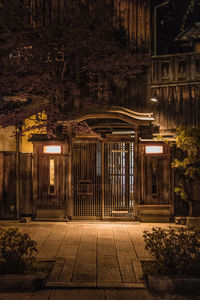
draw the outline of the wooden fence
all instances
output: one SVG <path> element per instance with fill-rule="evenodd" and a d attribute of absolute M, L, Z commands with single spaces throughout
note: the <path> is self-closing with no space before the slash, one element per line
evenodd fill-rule
<path fill-rule="evenodd" d="M 19 158 L 19 176 L 17 176 L 16 156 L 16 152 L 0 152 L 0 218 L 15 218 L 17 215 L 17 207 L 16 202 L 17 196 L 19 199 L 19 215 L 32 215 L 32 153 L 20 153 Z M 20 191 L 18 196 L 16 191 Z M 19 178 L 19 181 L 16 179 Z"/>

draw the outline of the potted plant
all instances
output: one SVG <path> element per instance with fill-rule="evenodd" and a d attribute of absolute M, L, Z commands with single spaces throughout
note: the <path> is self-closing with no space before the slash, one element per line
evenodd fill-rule
<path fill-rule="evenodd" d="M 145 243 L 145 249 L 151 253 L 153 261 L 146 262 L 148 261 L 143 262 L 143 271 L 148 280 L 149 288 L 153 291 L 161 293 L 177 293 L 195 292 L 200 290 L 200 259 L 199 261 L 200 253 L 200 231 L 197 230 L 193 231 L 182 228 L 176 230 L 171 227 L 163 229 L 159 227 L 155 227 L 148 231 L 144 231 L 143 235 Z"/>
<path fill-rule="evenodd" d="M 40 288 L 45 284 L 47 273 L 50 272 L 53 266 L 52 263 L 44 262 L 36 260 L 35 255 L 37 252 L 37 243 L 33 240 L 32 240 L 28 234 L 22 233 L 16 228 L 11 228 L 6 229 L 0 228 L 0 291 L 9 290 L 34 290 Z"/>
<path fill-rule="evenodd" d="M 171 166 L 177 170 L 178 183 L 175 188 L 175 192 L 180 199 L 188 203 L 189 210 L 187 220 L 187 225 L 190 227 L 200 226 L 200 130 L 196 128 L 178 128 L 177 131 L 176 145 L 178 149 L 181 149 L 183 154 L 183 158 L 175 158 Z"/>

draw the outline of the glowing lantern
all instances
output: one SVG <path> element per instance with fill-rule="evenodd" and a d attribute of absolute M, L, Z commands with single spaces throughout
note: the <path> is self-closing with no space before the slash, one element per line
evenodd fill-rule
<path fill-rule="evenodd" d="M 163 147 L 162 145 L 156 146 L 152 146 L 153 145 L 149 146 L 145 146 L 145 153 L 148 154 L 162 154 L 163 152 Z"/>
<path fill-rule="evenodd" d="M 52 154 L 60 154 L 61 152 L 61 146 L 59 145 L 55 145 L 53 146 L 44 146 L 43 148 L 43 152 L 49 154 L 47 153 Z"/>

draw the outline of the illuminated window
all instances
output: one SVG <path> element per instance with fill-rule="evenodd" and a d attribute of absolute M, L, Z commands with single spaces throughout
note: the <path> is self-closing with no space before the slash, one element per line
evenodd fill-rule
<path fill-rule="evenodd" d="M 61 146 L 60 145 L 56 145 L 54 146 L 44 146 L 43 148 L 43 152 L 46 153 L 57 154 L 61 153 Z"/>
<path fill-rule="evenodd" d="M 163 152 L 163 146 L 145 146 L 145 153 L 148 154 L 162 154 Z"/>
<path fill-rule="evenodd" d="M 55 167 L 54 158 L 50 158 L 49 167 L 49 190 L 50 194 L 53 194 L 54 193 L 55 177 Z"/>

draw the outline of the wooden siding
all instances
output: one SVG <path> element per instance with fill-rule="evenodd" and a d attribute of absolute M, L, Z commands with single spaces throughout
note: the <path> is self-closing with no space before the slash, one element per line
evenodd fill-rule
<path fill-rule="evenodd" d="M 0 218 L 16 218 L 16 211 L 17 210 L 16 205 L 16 152 L 0 152 Z M 19 158 L 20 162 L 19 175 L 19 197 L 20 201 L 19 210 L 20 215 L 32 215 L 32 154 L 21 153 Z"/>
<path fill-rule="evenodd" d="M 19 187 L 20 193 L 20 205 L 19 203 L 20 212 L 19 210 L 20 215 L 28 215 L 32 214 L 32 195 L 33 197 L 32 188 L 32 154 L 30 153 L 20 153 L 19 161 L 20 165 L 20 172 L 19 176 L 20 188 Z"/>
<path fill-rule="evenodd" d="M 57 141 L 48 143 L 50 142 L 34 143 L 34 154 L 33 185 L 33 200 L 34 214 L 38 208 L 49 208 L 67 207 L 67 200 L 69 196 L 67 187 L 68 183 L 68 145 Z M 43 154 L 43 145 L 61 145 L 61 154 Z M 54 159 L 54 184 L 53 191 L 51 191 L 50 184 L 50 159 Z"/>
<path fill-rule="evenodd" d="M 178 54 L 158 56 L 152 57 L 151 68 L 151 82 L 152 88 L 158 84 L 163 86 L 167 85 L 186 84 L 186 83 L 190 84 L 194 84 L 200 81 L 200 53 L 181 53 L 183 54 Z"/>
<path fill-rule="evenodd" d="M 16 207 L 15 208 L 16 202 L 16 171 L 15 167 L 16 159 L 15 152 L 1 152 L 0 155 L 0 183 L 1 181 L 0 188 L 0 195 L 1 213 L 1 217 L 4 218 L 11 218 L 15 217 Z"/>
<path fill-rule="evenodd" d="M 67 196 L 66 192 L 67 190 L 67 157 L 64 155 L 57 155 L 52 156 L 48 155 L 39 155 L 37 158 L 37 198 L 35 203 L 37 207 L 55 207 L 66 206 Z M 49 176 L 50 170 L 50 159 L 54 159 L 55 167 L 55 179 L 54 192 L 50 193 L 50 180 Z"/>
<path fill-rule="evenodd" d="M 154 112 L 157 125 L 167 128 L 175 128 L 178 126 L 200 126 L 200 58 L 200 54 L 196 53 L 191 53 L 187 54 L 181 54 L 158 56 L 152 58 L 151 71 L 151 89 L 150 94 L 158 99 L 158 103 L 152 105 L 151 108 Z"/>
<path fill-rule="evenodd" d="M 106 0 L 109 1 L 114 2 L 114 6 L 118 17 L 121 18 L 121 22 L 127 32 L 129 39 L 137 41 L 137 46 L 145 48 L 147 50 L 149 50 L 150 44 L 150 1 L 146 0 Z M 31 18 L 31 22 L 35 24 L 42 24 L 47 25 L 51 23 L 56 18 L 62 21 L 62 14 L 66 1 L 64 0 L 30 0 Z M 93 1 L 88 1 L 89 5 L 95 5 L 95 0 Z M 87 4 L 87 0 L 83 1 Z"/>
<path fill-rule="evenodd" d="M 4 155 L 1 151 L 0 153 L 0 217 L 2 217 L 3 213 L 3 190 L 4 174 Z"/>
<path fill-rule="evenodd" d="M 117 14 L 122 18 L 122 23 L 127 32 L 129 39 L 137 41 L 137 43 L 138 47 L 142 47 L 146 49 L 147 50 L 149 50 L 150 44 L 150 1 L 142 0 L 115 0 L 114 3 L 116 10 Z"/>

